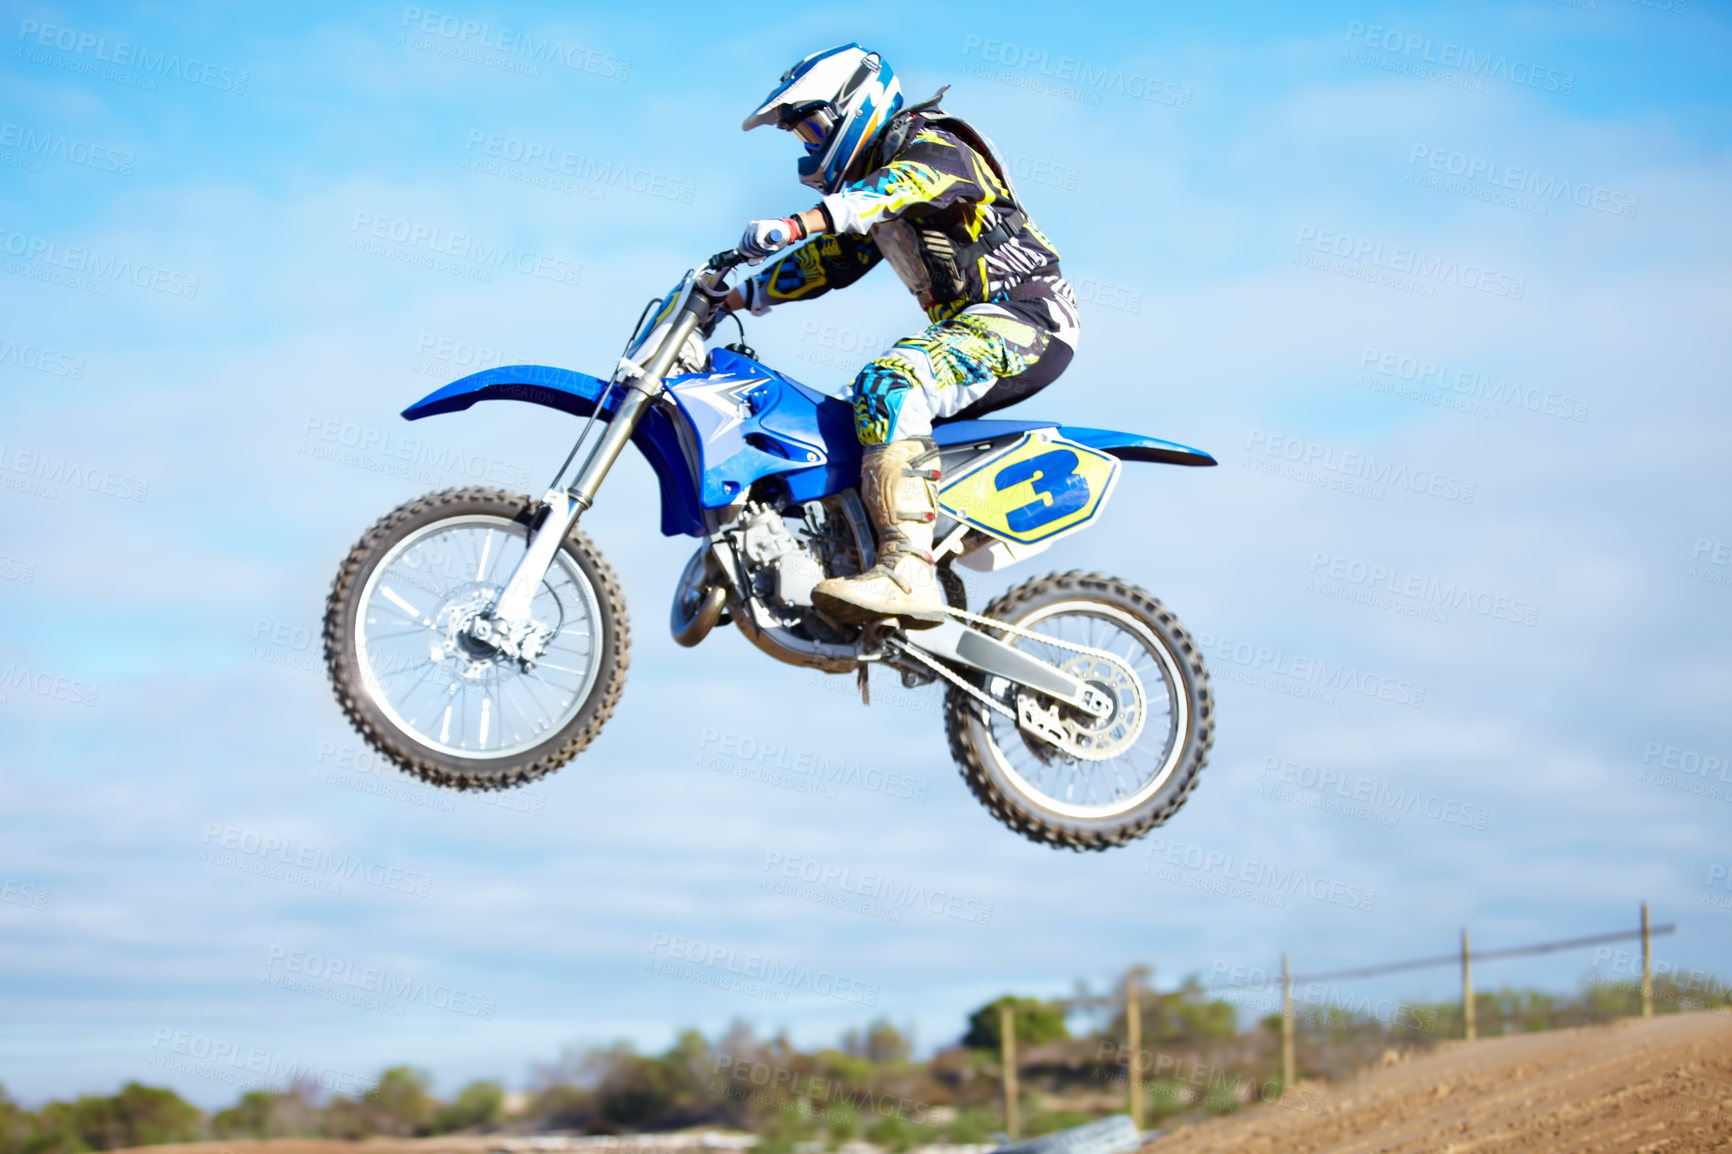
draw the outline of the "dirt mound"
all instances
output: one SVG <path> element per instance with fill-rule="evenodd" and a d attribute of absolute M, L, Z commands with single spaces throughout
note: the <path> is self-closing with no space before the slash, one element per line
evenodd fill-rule
<path fill-rule="evenodd" d="M 1286 1101 L 1175 1131 L 1144 1147 L 1144 1154 L 1403 1154 L 1434 1151 L 1444 1154 L 1555 1154 L 1566 1151 L 1626 1154 L 1693 1154 L 1700 1151 L 1732 1151 L 1732 1015 L 1722 1011 L 1624 1021 L 1608 1025 L 1449 1044 L 1423 1056 L 1368 1073 L 1351 1083 L 1319 1094 L 1296 1092 Z"/>

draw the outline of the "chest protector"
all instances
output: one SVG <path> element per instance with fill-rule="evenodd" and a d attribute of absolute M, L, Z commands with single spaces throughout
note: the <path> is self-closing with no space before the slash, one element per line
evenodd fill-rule
<path fill-rule="evenodd" d="M 986 164 L 1005 193 L 995 204 L 999 209 L 992 223 L 977 236 L 971 236 L 966 223 L 973 206 L 965 203 L 934 210 L 917 207 L 872 228 L 872 239 L 925 310 L 958 300 L 969 287 L 968 272 L 983 256 L 1011 241 L 1029 219 L 1018 202 L 1007 166 L 990 141 L 964 120 L 935 111 L 943 90 L 935 98 L 900 115 L 887 126 L 872 162 L 875 168 L 887 164 L 922 127 L 932 127 L 951 134 Z"/>

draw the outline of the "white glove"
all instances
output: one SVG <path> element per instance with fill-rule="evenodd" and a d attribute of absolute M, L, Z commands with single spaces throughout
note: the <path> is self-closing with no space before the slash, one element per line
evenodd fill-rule
<path fill-rule="evenodd" d="M 751 221 L 737 247 L 738 251 L 753 261 L 758 261 L 795 242 L 805 238 L 806 230 L 797 217 L 760 219 Z"/>

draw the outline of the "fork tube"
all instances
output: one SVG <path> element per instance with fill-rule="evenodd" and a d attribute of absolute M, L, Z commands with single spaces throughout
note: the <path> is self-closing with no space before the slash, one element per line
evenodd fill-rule
<path fill-rule="evenodd" d="M 651 394 L 635 383 L 625 390 L 625 397 L 604 428 L 604 432 L 592 448 L 567 491 L 581 513 L 591 507 L 600 484 L 617 460 L 651 402 Z"/>
<path fill-rule="evenodd" d="M 626 396 L 589 455 L 572 486 L 565 491 L 551 490 L 542 499 L 547 512 L 533 533 L 525 553 L 505 585 L 491 615 L 500 622 L 519 623 L 528 621 L 530 602 L 543 581 L 559 545 L 583 512 L 591 506 L 596 489 L 622 450 L 645 409 L 651 404 L 650 394 L 635 385 L 626 390 Z"/>
<path fill-rule="evenodd" d="M 621 453 L 654 396 L 662 391 L 664 377 L 680 349 L 699 323 L 701 309 L 695 312 L 689 303 L 675 323 L 657 353 L 646 366 L 642 377 L 628 385 L 625 397 L 567 491 L 576 503 L 580 512 L 590 507 L 601 483 Z"/>
<path fill-rule="evenodd" d="M 700 321 L 706 305 L 692 301 L 678 317 L 658 352 L 645 367 L 643 376 L 627 386 L 624 398 L 566 492 L 551 491 L 544 499 L 548 512 L 532 536 L 526 552 L 504 587 L 491 615 L 500 622 L 518 625 L 529 620 L 529 607 L 546 574 L 560 543 L 584 511 L 591 506 L 599 486 L 619 456 L 654 397 L 662 391 L 663 379 L 682 345 Z"/>
<path fill-rule="evenodd" d="M 531 602 L 542 583 L 560 544 L 582 510 L 567 493 L 552 489 L 543 499 L 547 512 L 540 525 L 531 536 L 526 551 L 503 588 L 490 616 L 508 627 L 528 622 Z"/>

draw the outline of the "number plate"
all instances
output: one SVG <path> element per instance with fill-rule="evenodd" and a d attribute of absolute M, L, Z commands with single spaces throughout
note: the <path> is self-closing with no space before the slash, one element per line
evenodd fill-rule
<path fill-rule="evenodd" d="M 1115 484 L 1121 464 L 1117 457 L 1060 437 L 1031 432 L 1005 450 L 983 460 L 969 462 L 960 473 L 944 482 L 939 489 L 939 503 L 946 513 L 992 535 L 1023 545 L 1044 542 L 1082 527 L 1102 509 Z"/>

